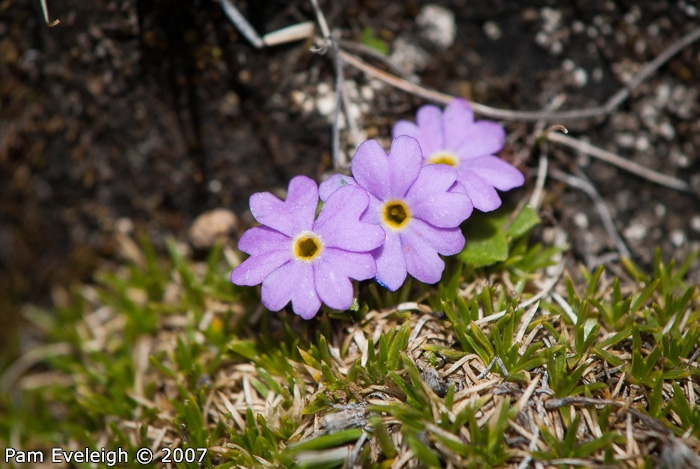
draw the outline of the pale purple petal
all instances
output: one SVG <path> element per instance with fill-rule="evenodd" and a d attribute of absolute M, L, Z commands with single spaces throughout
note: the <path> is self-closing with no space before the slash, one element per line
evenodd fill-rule
<path fill-rule="evenodd" d="M 384 230 L 378 225 L 360 222 L 360 217 L 367 208 L 369 201 L 369 196 L 363 188 L 354 185 L 344 187 L 334 192 L 325 203 L 314 226 L 313 231 L 319 234 L 326 246 L 340 248 L 348 251 L 367 252 L 375 249 L 383 243 L 385 237 Z"/>
<path fill-rule="evenodd" d="M 298 267 L 300 263 L 295 261 L 290 261 L 266 277 L 262 283 L 261 294 L 261 299 L 266 308 L 272 311 L 279 311 L 291 300 L 294 289 L 297 288 L 296 279 L 291 279 L 292 275 L 299 276 Z"/>
<path fill-rule="evenodd" d="M 494 155 L 499 152 L 503 147 L 505 140 L 505 130 L 501 125 L 495 122 L 485 121 L 478 121 L 462 131 L 461 143 L 455 148 L 449 148 L 462 160 L 484 156 Z"/>
<path fill-rule="evenodd" d="M 359 145 L 352 161 L 352 172 L 356 182 L 362 187 L 381 200 L 383 200 L 391 195 L 391 174 L 392 170 L 386 153 L 379 143 L 375 140 L 368 140 Z"/>
<path fill-rule="evenodd" d="M 416 118 L 420 133 L 418 140 L 426 157 L 435 152 L 444 148 L 445 143 L 443 139 L 442 111 L 438 107 L 431 105 L 426 105 L 419 108 L 416 115 Z"/>
<path fill-rule="evenodd" d="M 286 235 L 291 238 L 301 231 L 310 230 L 313 225 L 318 204 L 318 188 L 315 182 L 306 176 L 297 176 L 290 181 L 287 198 L 284 202 L 268 192 L 253 194 L 250 199 L 251 212 L 257 221 Z"/>
<path fill-rule="evenodd" d="M 368 192 L 369 198 L 369 203 L 368 207 L 361 217 L 361 221 L 363 222 L 380 225 L 381 223 L 381 217 L 380 213 L 383 202 L 376 198 L 375 196 Z"/>
<path fill-rule="evenodd" d="M 416 124 L 412 122 L 405 120 L 398 120 L 394 125 L 392 131 L 392 137 L 395 138 L 401 135 L 407 135 L 420 140 L 420 130 Z"/>
<path fill-rule="evenodd" d="M 274 271 L 264 280 L 261 291 L 262 302 L 270 310 L 277 311 L 283 308 L 288 302 L 292 300 L 292 307 L 295 313 L 306 319 L 313 318 L 320 308 L 322 302 L 315 291 L 312 264 L 303 262 L 293 261 Z"/>
<path fill-rule="evenodd" d="M 288 252 L 290 248 L 291 238 L 277 231 L 265 226 L 258 226 L 247 230 L 241 237 L 238 243 L 238 248 L 243 252 L 253 255 L 258 255 L 274 251 L 284 250 Z"/>
<path fill-rule="evenodd" d="M 390 167 L 390 197 L 404 197 L 407 192 L 415 181 L 421 169 L 423 160 L 423 156 L 420 145 L 416 139 L 404 135 L 393 139 L 388 156 Z"/>
<path fill-rule="evenodd" d="M 311 264 L 298 262 L 303 270 L 303 274 L 298 282 L 292 296 L 292 307 L 293 311 L 304 319 L 311 319 L 317 314 L 321 306 L 321 301 L 316 290 L 313 275 L 313 269 Z"/>
<path fill-rule="evenodd" d="M 460 228 L 438 228 L 417 219 L 412 221 L 409 230 L 417 237 L 423 240 L 429 246 L 440 254 L 445 255 L 453 255 L 461 252 L 465 244 L 465 238 Z"/>
<path fill-rule="evenodd" d="M 325 202 L 328 197 L 336 190 L 349 185 L 356 185 L 355 181 L 352 177 L 340 174 L 335 174 L 324 181 L 320 184 L 319 189 L 319 195 L 321 200 Z"/>
<path fill-rule="evenodd" d="M 474 114 L 470 105 L 466 100 L 457 98 L 451 101 L 445 109 L 443 116 L 443 126 L 445 145 L 445 149 L 452 149 L 457 148 L 464 138 L 467 129 L 474 124 Z"/>
<path fill-rule="evenodd" d="M 483 212 L 488 212 L 497 209 L 501 204 L 501 200 L 498 194 L 492 185 L 485 181 L 476 173 L 460 166 L 459 171 L 459 180 L 463 185 L 475 208 Z"/>
<path fill-rule="evenodd" d="M 524 177 L 523 173 L 513 166 L 500 158 L 493 156 L 485 156 L 464 161 L 463 164 L 472 171 L 476 173 L 484 180 L 499 190 L 506 191 L 523 185 L 524 181 Z"/>
<path fill-rule="evenodd" d="M 408 204 L 414 217 L 425 221 L 437 227 L 448 228 L 453 228 L 458 226 L 471 215 L 473 208 L 470 198 L 463 193 L 447 191 L 454 185 L 458 172 L 450 166 L 441 164 L 429 164 L 423 166 L 416 181 L 407 193 L 405 200 Z"/>
<path fill-rule="evenodd" d="M 417 235 L 412 229 L 407 229 L 401 233 L 401 237 L 405 258 L 408 273 L 421 282 L 433 284 L 439 281 L 442 275 L 444 268 L 444 262 L 439 256 L 435 249 L 428 245 L 422 237 Z"/>
<path fill-rule="evenodd" d="M 383 245 L 372 253 L 376 261 L 377 267 L 377 273 L 376 277 L 377 281 L 390 290 L 394 291 L 402 285 L 407 275 L 406 264 L 399 234 L 395 232 L 389 232 Z"/>
<path fill-rule="evenodd" d="M 371 254 L 367 253 L 353 253 L 337 249 L 330 248 L 325 251 L 321 259 L 313 265 L 315 283 L 317 293 L 322 301 L 333 309 L 342 310 L 348 309 L 352 305 L 354 294 L 350 279 L 361 280 L 372 278 L 376 273 L 376 264 Z"/>
<path fill-rule="evenodd" d="M 259 284 L 264 281 L 267 276 L 291 260 L 291 252 L 287 250 L 281 251 L 272 251 L 268 253 L 252 256 L 247 259 L 232 271 L 230 278 L 231 282 L 237 285 L 253 286 Z"/>

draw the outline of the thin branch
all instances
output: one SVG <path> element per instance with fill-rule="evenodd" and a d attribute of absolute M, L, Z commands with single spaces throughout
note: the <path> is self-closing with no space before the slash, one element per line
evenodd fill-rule
<path fill-rule="evenodd" d="M 244 35 L 252 45 L 258 49 L 262 49 L 265 45 L 263 40 L 254 28 L 233 4 L 230 0 L 220 0 L 220 1 L 225 13 L 240 33 Z"/>
<path fill-rule="evenodd" d="M 671 45 L 653 60 L 643 66 L 638 74 L 623 88 L 616 93 L 602 105 L 590 108 L 556 112 L 542 111 L 515 111 L 490 107 L 479 103 L 471 102 L 472 107 L 476 112 L 488 117 L 497 119 L 526 121 L 547 120 L 576 120 L 594 118 L 608 115 L 630 96 L 631 92 L 671 58 L 683 49 L 700 39 L 700 26 Z M 455 97 L 447 94 L 442 93 L 414 84 L 383 71 L 366 63 L 359 58 L 344 51 L 340 51 L 343 61 L 371 76 L 381 80 L 392 86 L 431 101 L 443 104 L 449 103 Z"/>
<path fill-rule="evenodd" d="M 552 132 L 547 135 L 548 140 L 566 145 L 583 153 L 594 157 L 616 166 L 650 181 L 678 191 L 687 192 L 692 192 L 689 183 L 679 179 L 659 173 L 629 160 L 623 158 L 613 153 L 595 146 L 583 141 L 561 134 Z"/>
<path fill-rule="evenodd" d="M 53 21 L 50 21 L 48 9 L 47 5 L 46 0 L 41 0 L 41 5 L 43 13 L 44 18 L 46 23 L 49 27 L 53 27 L 60 23 L 60 20 L 57 19 Z"/>
<path fill-rule="evenodd" d="M 315 12 L 323 37 L 327 38 L 331 36 L 331 33 L 326 20 L 318 4 L 317 0 L 310 0 Z"/>
<path fill-rule="evenodd" d="M 549 164 L 547 153 L 547 145 L 540 145 L 540 153 L 536 183 L 528 204 L 536 210 L 538 210 L 542 199 Z M 562 125 L 556 124 L 546 129 L 536 140 L 538 143 L 542 139 L 546 139 L 546 136 L 556 130 L 560 131 L 564 133 L 568 133 L 568 129 Z"/>
<path fill-rule="evenodd" d="M 335 87 L 336 103 L 334 111 L 334 115 L 332 133 L 332 151 L 333 165 L 336 170 L 346 167 L 348 163 L 340 149 L 339 113 L 341 108 L 341 101 L 345 114 L 345 119 L 355 144 L 359 146 L 358 138 L 359 130 L 353 121 L 351 121 L 349 100 L 343 86 L 344 78 L 344 63 L 341 57 L 341 52 L 335 38 L 331 33 L 324 15 L 319 6 L 317 0 L 310 0 L 315 11 L 318 23 L 323 35 L 324 46 L 317 49 L 317 53 L 328 49 L 328 43 L 333 52 L 333 60 L 335 72 Z"/>
<path fill-rule="evenodd" d="M 621 256 L 630 258 L 631 254 L 628 248 L 616 229 L 611 215 L 606 204 L 595 188 L 590 182 L 586 180 L 582 173 L 577 176 L 571 175 L 556 169 L 551 169 L 549 174 L 553 179 L 558 180 L 583 191 L 592 199 L 606 231 L 612 240 Z"/>
<path fill-rule="evenodd" d="M 410 82 L 415 82 L 418 78 L 416 75 L 405 70 L 388 57 L 374 49 L 358 42 L 340 39 L 339 42 L 340 47 L 355 53 L 362 54 L 381 62 L 389 68 L 396 74 L 402 78 Z"/>

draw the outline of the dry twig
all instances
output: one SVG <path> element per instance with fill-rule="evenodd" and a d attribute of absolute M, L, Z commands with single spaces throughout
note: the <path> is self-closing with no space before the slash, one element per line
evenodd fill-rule
<path fill-rule="evenodd" d="M 581 152 L 607 162 L 650 181 L 678 191 L 687 192 L 691 192 L 690 185 L 685 181 L 659 173 L 629 160 L 623 158 L 613 153 L 590 144 L 590 143 L 562 134 L 551 132 L 545 137 L 550 141 L 564 144 Z"/>
<path fill-rule="evenodd" d="M 631 253 L 615 227 L 610 211 L 602 198 L 595 188 L 585 177 L 580 171 L 577 176 L 571 175 L 556 169 L 551 169 L 549 174 L 553 178 L 583 191 L 592 199 L 606 231 L 614 243 L 620 255 L 627 258 L 631 257 Z"/>
<path fill-rule="evenodd" d="M 487 117 L 497 119 L 526 121 L 549 120 L 576 120 L 594 118 L 608 115 L 627 99 L 632 91 L 675 55 L 682 50 L 700 39 L 700 27 L 695 29 L 671 45 L 654 59 L 643 66 L 638 74 L 624 87 L 616 93 L 602 105 L 591 108 L 552 112 L 548 111 L 517 111 L 495 108 L 471 101 L 472 108 L 477 112 Z M 448 103 L 455 97 L 444 93 L 441 93 L 407 81 L 383 71 L 365 62 L 353 55 L 341 50 L 340 55 L 342 60 L 369 75 L 397 88 L 432 101 L 444 104 Z"/>
<path fill-rule="evenodd" d="M 46 0 L 41 0 L 41 4 L 42 10 L 46 24 L 50 27 L 53 27 L 60 23 L 60 20 L 56 19 L 54 21 L 50 21 L 49 16 Z"/>

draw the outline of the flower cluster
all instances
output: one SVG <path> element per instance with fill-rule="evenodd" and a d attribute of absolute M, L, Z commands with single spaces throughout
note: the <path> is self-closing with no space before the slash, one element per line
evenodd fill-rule
<path fill-rule="evenodd" d="M 393 128 L 394 137 L 388 155 L 376 140 L 368 140 L 359 146 L 353 158 L 351 168 L 353 176 L 334 175 L 318 186 L 309 178 L 300 175 L 291 180 L 286 200 L 282 201 L 269 193 L 255 193 L 250 200 L 251 213 L 261 225 L 245 232 L 239 242 L 239 249 L 251 256 L 230 274 L 233 284 L 252 286 L 262 283 L 262 302 L 269 310 L 280 310 L 291 301 L 294 312 L 307 319 L 316 315 L 322 303 L 339 310 L 351 308 L 354 296 L 352 280 L 374 279 L 392 292 L 403 284 L 408 274 L 425 283 L 437 283 L 445 267 L 440 255 L 455 255 L 463 249 L 465 241 L 459 225 L 470 216 L 474 207 L 484 212 L 496 209 L 502 203 L 496 190 L 508 190 L 523 184 L 524 178 L 520 171 L 493 155 L 502 149 L 505 137 L 504 128 L 493 122 L 474 122 L 473 112 L 466 101 L 456 98 L 443 112 L 435 106 L 423 106 L 417 112 L 417 124 L 406 121 L 398 121 Z M 319 197 L 324 204 L 316 218 Z"/>

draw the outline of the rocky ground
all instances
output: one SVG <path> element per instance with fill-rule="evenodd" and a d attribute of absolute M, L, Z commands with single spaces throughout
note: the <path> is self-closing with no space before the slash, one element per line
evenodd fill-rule
<path fill-rule="evenodd" d="M 157 246 L 171 233 L 184 239 L 195 217 L 215 207 L 230 209 L 246 225 L 247 198 L 255 191 L 283 189 L 296 173 L 318 178 L 332 168 L 330 130 L 334 69 L 328 58 L 311 52 L 311 40 L 257 50 L 240 35 L 215 1 L 149 0 L 48 2 L 49 12 L 61 22 L 51 29 L 44 23 L 39 0 L 5 0 L 0 3 L 0 323 L 10 323 L 23 302 L 47 302 L 52 285 L 89 279 L 96 267 L 119 258 L 118 231 L 147 233 Z M 559 109 L 579 109 L 601 104 L 629 81 L 648 62 L 700 24 L 699 10 L 692 1 L 512 1 L 459 0 L 431 2 L 453 14 L 426 11 L 427 1 L 319 1 L 331 27 L 345 40 L 385 49 L 395 63 L 428 87 L 504 109 L 536 110 L 557 104 Z M 580 169 L 599 191 L 634 259 L 648 266 L 657 245 L 666 257 L 683 258 L 700 246 L 700 106 L 700 44 L 686 47 L 633 92 L 631 97 L 608 116 L 563 122 L 576 137 L 691 185 L 690 194 L 663 187 L 558 144 L 549 144 L 550 168 L 570 173 Z M 547 183 L 543 211 L 546 226 L 564 227 L 575 258 L 591 264 L 615 257 L 616 250 L 588 194 L 550 178 Z M 423 100 L 370 79 L 346 65 L 347 93 L 355 105 L 351 116 L 365 137 L 386 138 L 395 119 L 411 117 Z M 260 34 L 316 18 L 308 0 L 236 3 Z M 503 155 L 517 161 L 529 176 L 528 186 L 513 197 L 532 191 L 540 152 L 533 151 L 533 122 L 508 121 L 509 141 Z M 343 130 L 343 147 L 352 153 L 352 135 Z M 700 280 L 697 266 L 691 274 Z M 371 64 L 383 65 L 364 55 Z"/>

